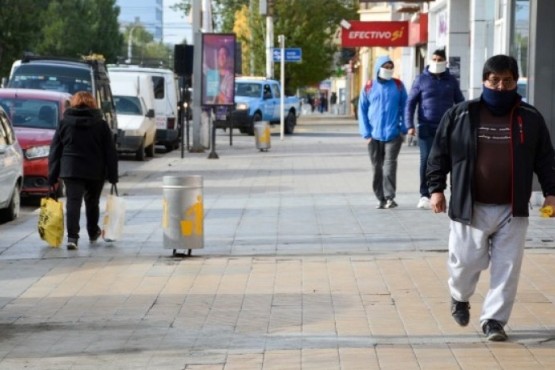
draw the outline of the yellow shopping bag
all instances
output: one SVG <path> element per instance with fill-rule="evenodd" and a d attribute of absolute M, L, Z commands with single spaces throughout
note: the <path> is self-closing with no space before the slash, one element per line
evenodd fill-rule
<path fill-rule="evenodd" d="M 64 232 L 64 225 L 63 206 L 62 202 L 52 198 L 47 197 L 41 199 L 40 211 L 38 223 L 38 231 L 41 239 L 47 242 L 50 247 L 59 247 L 62 243 Z"/>

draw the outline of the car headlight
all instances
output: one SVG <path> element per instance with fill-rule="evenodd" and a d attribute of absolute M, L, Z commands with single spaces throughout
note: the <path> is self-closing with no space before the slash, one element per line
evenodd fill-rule
<path fill-rule="evenodd" d="M 238 103 L 236 107 L 237 110 L 247 110 L 249 109 L 249 105 L 246 103 Z"/>
<path fill-rule="evenodd" d="M 26 158 L 30 159 L 34 159 L 39 158 L 48 157 L 50 148 L 50 146 L 46 145 L 44 146 L 38 146 L 29 148 L 25 150 L 25 154 Z"/>

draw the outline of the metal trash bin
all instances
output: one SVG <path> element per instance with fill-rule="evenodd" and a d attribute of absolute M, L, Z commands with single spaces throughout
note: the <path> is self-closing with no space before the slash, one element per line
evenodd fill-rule
<path fill-rule="evenodd" d="M 267 151 L 271 146 L 271 138 L 270 125 L 268 121 L 259 121 L 254 123 L 254 132 L 255 136 L 256 148 L 262 151 Z"/>
<path fill-rule="evenodd" d="M 204 229 L 203 190 L 203 177 L 196 175 L 183 177 L 173 176 L 163 176 L 163 205 L 162 223 L 164 248 L 173 250 L 174 257 L 177 249 L 187 249 L 190 256 L 192 249 L 199 249 L 204 247 Z"/>

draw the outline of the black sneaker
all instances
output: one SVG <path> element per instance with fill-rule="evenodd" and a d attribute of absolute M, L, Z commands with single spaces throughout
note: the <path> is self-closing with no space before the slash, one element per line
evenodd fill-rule
<path fill-rule="evenodd" d="M 469 302 L 461 302 L 456 300 L 452 298 L 451 301 L 451 313 L 455 321 L 461 326 L 467 326 L 469 322 L 470 314 L 469 312 L 470 306 Z"/>
<path fill-rule="evenodd" d="M 388 199 L 385 205 L 385 208 L 388 209 L 394 208 L 398 206 L 398 204 L 392 199 Z"/>
<path fill-rule="evenodd" d="M 99 238 L 101 236 L 102 232 L 99 228 L 96 233 L 94 235 L 90 237 L 89 241 L 92 243 L 96 242 Z"/>
<path fill-rule="evenodd" d="M 376 209 L 384 209 L 386 205 L 386 202 L 385 201 L 381 201 L 376 205 Z"/>
<path fill-rule="evenodd" d="M 482 327 L 484 333 L 489 341 L 507 341 L 508 337 L 504 330 L 502 325 L 498 321 L 494 320 L 487 320 Z"/>
<path fill-rule="evenodd" d="M 68 238 L 68 241 L 66 246 L 68 250 L 77 250 L 78 248 L 78 240 L 73 238 Z"/>

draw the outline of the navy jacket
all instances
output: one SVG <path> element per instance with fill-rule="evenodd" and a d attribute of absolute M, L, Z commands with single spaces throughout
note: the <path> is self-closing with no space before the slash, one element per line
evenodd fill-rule
<path fill-rule="evenodd" d="M 49 184 L 54 184 L 58 178 L 71 178 L 91 180 L 102 180 L 107 179 L 111 183 L 118 183 L 118 162 L 117 153 L 113 139 L 112 132 L 107 124 L 102 118 L 100 110 L 85 108 L 71 108 L 65 111 L 64 116 L 57 128 L 51 144 L 49 156 L 49 174 L 48 178 Z"/>
<path fill-rule="evenodd" d="M 427 163 L 427 179 L 430 193 L 443 192 L 447 185 L 447 175 L 450 174 L 451 194 L 448 210 L 448 215 L 452 220 L 467 224 L 471 223 L 474 198 L 474 189 L 472 188 L 477 149 L 477 129 L 480 117 L 480 98 L 458 104 L 446 112 L 441 121 L 436 134 Z M 555 154 L 544 118 L 535 107 L 523 102 L 518 102 L 512 109 L 510 115 L 511 128 L 510 137 L 512 159 L 508 158 L 512 166 L 512 216 L 517 217 L 529 217 L 528 205 L 532 190 L 533 173 L 536 173 L 544 195 L 555 195 Z"/>
<path fill-rule="evenodd" d="M 427 66 L 422 74 L 418 76 L 413 83 L 409 94 L 405 111 L 405 122 L 407 129 L 414 128 L 414 115 L 418 104 L 418 123 L 422 125 L 429 125 L 430 128 L 436 129 L 444 113 L 455 104 L 464 101 L 464 97 L 460 89 L 459 84 L 456 78 L 450 74 L 448 69 L 444 72 L 438 75 L 430 73 Z"/>

